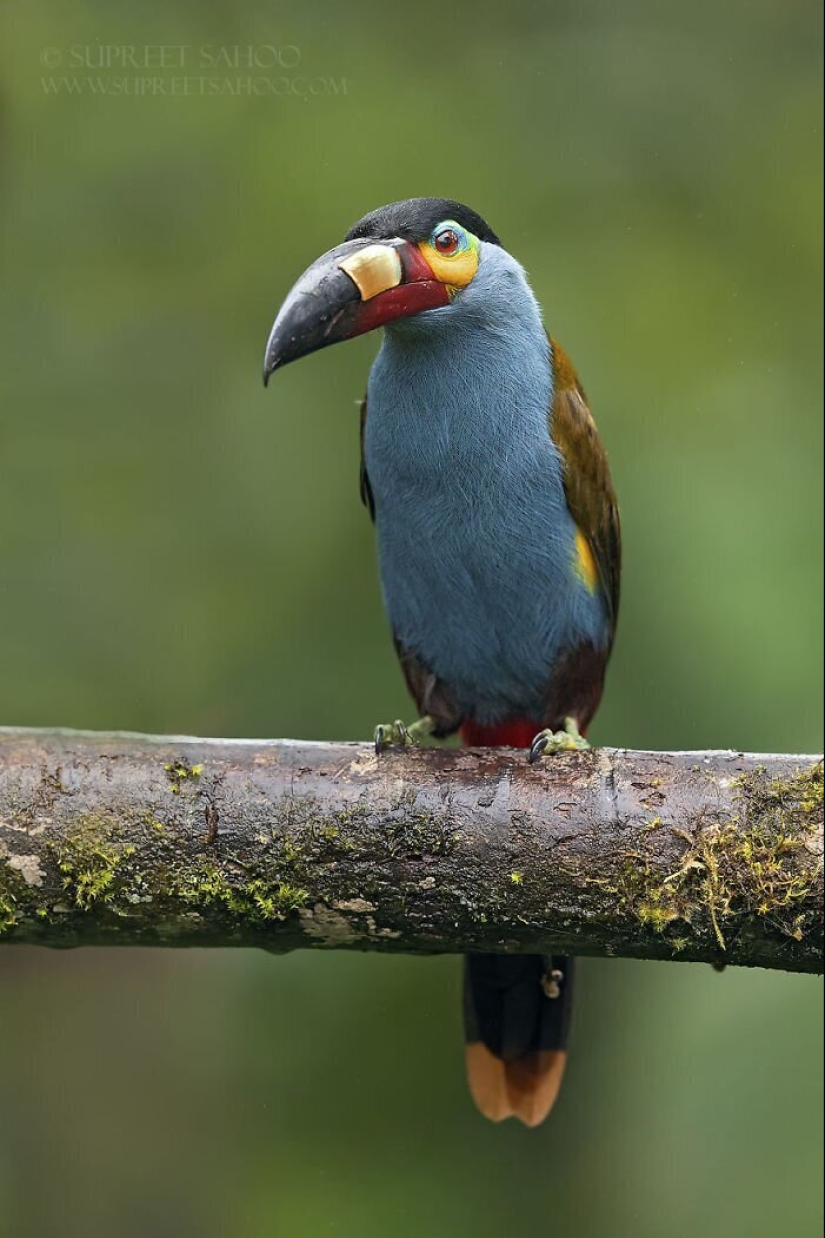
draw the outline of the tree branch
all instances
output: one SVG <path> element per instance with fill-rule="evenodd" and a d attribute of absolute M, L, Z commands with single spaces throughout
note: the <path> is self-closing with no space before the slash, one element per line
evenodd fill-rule
<path fill-rule="evenodd" d="M 717 753 L 653 753 L 602 749 L 559 756 L 531 768 L 521 753 L 497 750 L 426 750 L 376 755 L 365 745 L 156 738 L 136 735 L 0 730 L 0 941 L 46 945 L 245 945 L 281 951 L 301 947 L 342 947 L 406 952 L 527 951 L 726 962 L 808 972 L 823 970 L 822 763 L 818 758 Z"/>

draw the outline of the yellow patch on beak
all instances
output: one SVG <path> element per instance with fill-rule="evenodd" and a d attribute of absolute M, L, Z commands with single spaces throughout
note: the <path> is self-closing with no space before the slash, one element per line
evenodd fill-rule
<path fill-rule="evenodd" d="M 362 301 L 366 301 L 383 292 L 398 286 L 402 279 L 401 259 L 396 248 L 378 244 L 358 250 L 337 264 L 355 283 L 361 296 Z"/>
<path fill-rule="evenodd" d="M 419 245 L 419 250 L 435 276 L 442 283 L 451 291 L 467 287 L 477 272 L 479 264 L 479 251 L 474 244 L 450 258 L 441 254 L 432 246 L 426 242 Z"/>
<path fill-rule="evenodd" d="M 590 592 L 595 593 L 599 580 L 598 568 L 592 550 L 588 541 L 581 530 L 577 529 L 575 539 L 575 553 L 576 569 L 580 577 Z"/>

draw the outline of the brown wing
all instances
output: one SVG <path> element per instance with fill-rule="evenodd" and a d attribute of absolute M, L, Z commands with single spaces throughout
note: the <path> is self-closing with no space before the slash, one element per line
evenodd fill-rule
<path fill-rule="evenodd" d="M 363 503 L 367 508 L 374 523 L 375 519 L 375 512 L 374 499 L 366 469 L 364 450 L 364 446 L 367 412 L 367 398 L 365 394 L 360 406 L 360 495 Z"/>
<path fill-rule="evenodd" d="M 605 450 L 577 375 L 570 360 L 558 343 L 551 339 L 554 380 L 554 395 L 549 418 L 550 433 L 561 454 L 564 465 L 564 485 L 570 511 L 594 556 L 602 589 L 610 607 L 613 625 L 617 618 L 620 592 L 621 546 L 619 511 Z M 367 413 L 366 395 L 360 405 L 360 496 L 374 522 L 375 518 L 374 500 L 364 459 L 364 441 Z"/>
<path fill-rule="evenodd" d="M 580 383 L 570 360 L 557 343 L 551 339 L 554 380 L 554 395 L 549 418 L 550 433 L 561 454 L 564 466 L 564 485 L 569 508 L 593 555 L 602 589 L 611 609 L 612 622 L 615 626 L 619 603 L 621 558 L 620 522 L 617 501 L 610 474 L 606 453 Z"/>

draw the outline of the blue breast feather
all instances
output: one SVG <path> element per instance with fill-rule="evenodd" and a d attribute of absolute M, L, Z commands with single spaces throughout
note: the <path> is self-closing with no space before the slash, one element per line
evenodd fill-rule
<path fill-rule="evenodd" d="M 369 379 L 365 459 L 375 504 L 382 590 L 394 636 L 446 685 L 467 718 L 489 724 L 514 716 L 540 718 L 553 668 L 561 655 L 584 640 L 605 648 L 609 635 L 607 610 L 600 592 L 591 593 L 575 569 L 575 525 L 565 500 L 561 459 L 547 429 L 553 381 L 549 346 L 537 304 L 519 264 L 500 247 L 482 243 L 480 269 L 471 284 L 451 304 L 388 327 Z"/>

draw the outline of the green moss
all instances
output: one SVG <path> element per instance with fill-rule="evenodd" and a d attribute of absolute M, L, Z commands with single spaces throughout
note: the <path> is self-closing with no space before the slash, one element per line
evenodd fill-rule
<path fill-rule="evenodd" d="M 29 884 L 23 875 L 9 863 L 2 843 L 0 843 L 0 938 L 33 916 L 40 916 L 40 910 L 35 906 L 39 889 Z"/>
<path fill-rule="evenodd" d="M 0 890 L 0 935 L 8 931 L 16 925 L 18 921 L 15 902 L 11 896 Z"/>
<path fill-rule="evenodd" d="M 194 823 L 188 810 L 166 815 L 158 805 L 143 805 L 123 814 L 89 813 L 70 821 L 46 845 L 50 854 L 45 889 L 34 892 L 9 871 L 9 880 L 0 881 L 0 931 L 6 931 L 22 920 L 59 921 L 66 925 L 68 913 L 94 916 L 102 927 L 113 918 L 130 917 L 147 940 L 180 920 L 181 908 L 202 913 L 205 924 L 190 923 L 193 933 L 224 920 L 240 931 L 284 920 L 307 903 L 333 903 L 345 898 L 373 898 L 360 872 L 354 889 L 342 889 L 340 873 L 334 861 L 352 850 L 354 832 L 370 835 L 376 855 L 422 856 L 446 853 L 454 844 L 454 835 L 432 826 L 426 815 L 409 808 L 416 798 L 403 797 L 380 811 L 360 800 L 333 814 L 322 811 L 314 798 L 285 799 L 275 806 L 269 825 L 250 841 L 214 839 L 207 844 L 191 833 Z M 203 783 L 202 767 L 177 760 L 163 767 L 173 794 L 200 797 Z"/>
<path fill-rule="evenodd" d="M 286 864 L 293 864 L 300 859 L 303 849 L 300 845 L 298 845 L 290 839 L 283 840 L 281 851 L 283 859 Z"/>
<path fill-rule="evenodd" d="M 679 918 L 679 914 L 671 899 L 670 895 L 661 888 L 652 888 L 649 898 L 640 900 L 636 906 L 636 913 L 640 922 L 650 927 L 654 932 L 661 933 L 675 920 Z"/>
<path fill-rule="evenodd" d="M 171 786 L 173 794 L 180 794 L 182 784 L 188 782 L 197 782 L 202 773 L 204 768 L 202 764 L 191 765 L 184 759 L 178 759 L 165 764 L 164 769 Z"/>
<path fill-rule="evenodd" d="M 119 841 L 120 829 L 112 818 L 104 814 L 90 814 L 79 818 L 69 835 L 59 841 L 49 843 L 49 849 L 54 853 L 64 889 L 75 906 L 86 911 L 97 903 L 110 903 L 123 885 L 118 874 L 122 864 L 135 853 L 136 847 Z"/>
<path fill-rule="evenodd" d="M 293 911 L 305 905 L 309 897 L 308 891 L 285 882 L 270 883 L 261 879 L 255 879 L 246 883 L 228 904 L 231 910 L 247 919 L 256 920 L 283 920 Z"/>
<path fill-rule="evenodd" d="M 768 919 L 789 936 L 802 941 L 808 928 L 804 906 L 809 900 L 822 869 L 821 836 L 817 855 L 815 834 L 823 828 L 823 765 L 821 761 L 787 779 L 771 778 L 761 769 L 739 780 L 738 791 L 744 812 L 746 828 L 727 841 L 740 867 L 725 884 L 724 893 L 729 901 L 744 903 L 748 910 Z"/>
<path fill-rule="evenodd" d="M 398 819 L 388 821 L 384 828 L 384 840 L 390 855 L 408 858 L 418 858 L 452 855 L 460 835 L 444 823 L 434 823 L 428 814 L 420 812 L 403 812 Z"/>
<path fill-rule="evenodd" d="M 692 833 L 674 829 L 685 845 L 678 868 L 663 878 L 645 850 L 645 834 L 664 827 L 658 818 L 645 824 L 639 832 L 639 850 L 628 854 L 614 882 L 598 879 L 596 884 L 616 898 L 621 908 L 656 934 L 664 934 L 678 923 L 690 925 L 698 931 L 707 925 L 713 933 L 720 951 L 727 952 L 729 925 L 739 928 L 750 918 L 763 919 L 783 934 L 800 941 L 815 928 L 810 898 L 821 875 L 822 859 L 812 845 L 817 828 L 821 828 L 823 801 L 823 767 L 821 762 L 786 779 L 771 779 L 762 767 L 737 780 L 735 791 L 737 811 L 722 822 L 711 822 Z M 688 943 L 684 935 L 674 933 L 670 940 L 675 953 L 685 949 Z"/>
<path fill-rule="evenodd" d="M 173 880 L 173 893 L 193 908 L 222 907 L 234 916 L 248 923 L 259 923 L 286 919 L 290 913 L 305 904 L 309 897 L 308 891 L 285 881 L 257 877 L 246 881 L 234 882 L 213 860 L 205 860 L 177 874 Z"/>
<path fill-rule="evenodd" d="M 19 904 L 18 900 L 20 882 L 18 877 L 0 856 L 0 936 L 14 927 L 19 921 Z"/>
<path fill-rule="evenodd" d="M 272 834 L 273 843 L 279 849 L 282 861 L 298 870 L 314 868 L 318 862 L 342 856 L 353 850 L 356 844 L 350 838 L 356 834 L 362 839 L 370 837 L 377 849 L 397 858 L 423 858 L 452 854 L 458 839 L 458 832 L 443 822 L 434 823 L 429 815 L 417 808 L 417 794 L 414 788 L 406 788 L 395 801 L 377 809 L 375 805 L 359 799 L 347 807 L 332 813 L 320 810 L 317 802 L 310 797 L 294 797 L 284 809 Z"/>
<path fill-rule="evenodd" d="M 223 856 L 214 845 L 193 856 L 175 824 L 159 820 L 151 810 L 143 810 L 124 822 L 108 814 L 88 814 L 77 819 L 66 834 L 48 844 L 70 907 L 79 912 L 106 912 L 118 916 L 133 914 L 137 904 L 153 904 L 153 911 L 142 911 L 139 918 L 148 926 L 165 923 L 176 900 L 195 910 L 220 910 L 239 924 L 257 925 L 285 919 L 310 898 L 295 870 L 303 860 L 312 861 L 305 834 L 300 842 L 277 838 L 241 859 Z M 0 924 L 17 919 L 16 903 L 4 892 Z M 320 831 L 320 847 L 336 846 L 337 828 Z M 181 762 L 168 771 L 180 788 L 182 776 Z M 200 767 L 189 767 L 185 779 L 198 778 Z M 44 919 L 52 914 L 44 907 Z"/>
<path fill-rule="evenodd" d="M 786 780 L 776 778 L 771 780 L 766 791 L 753 780 L 743 780 L 743 785 L 753 799 L 762 800 L 763 812 L 774 812 L 779 809 L 796 824 L 808 824 L 811 820 L 823 816 L 823 762 L 822 761 Z"/>
<path fill-rule="evenodd" d="M 278 826 L 272 831 L 272 840 L 280 852 L 280 858 L 287 865 L 306 863 L 333 857 L 350 851 L 354 845 L 349 841 L 341 838 L 342 832 L 356 823 L 363 823 L 369 816 L 370 810 L 364 804 L 355 804 L 350 808 L 330 815 L 320 812 L 315 801 L 309 797 L 292 797 L 279 817 Z"/>
<path fill-rule="evenodd" d="M 627 912 L 644 925 L 657 933 L 662 933 L 673 921 L 684 917 L 685 908 L 679 905 L 675 891 L 659 878 L 657 872 L 645 859 L 644 854 L 634 853 L 624 860 L 619 869 L 615 884 L 599 878 L 596 883 L 617 899 L 619 909 Z M 645 825 L 643 832 L 648 831 Z"/>

